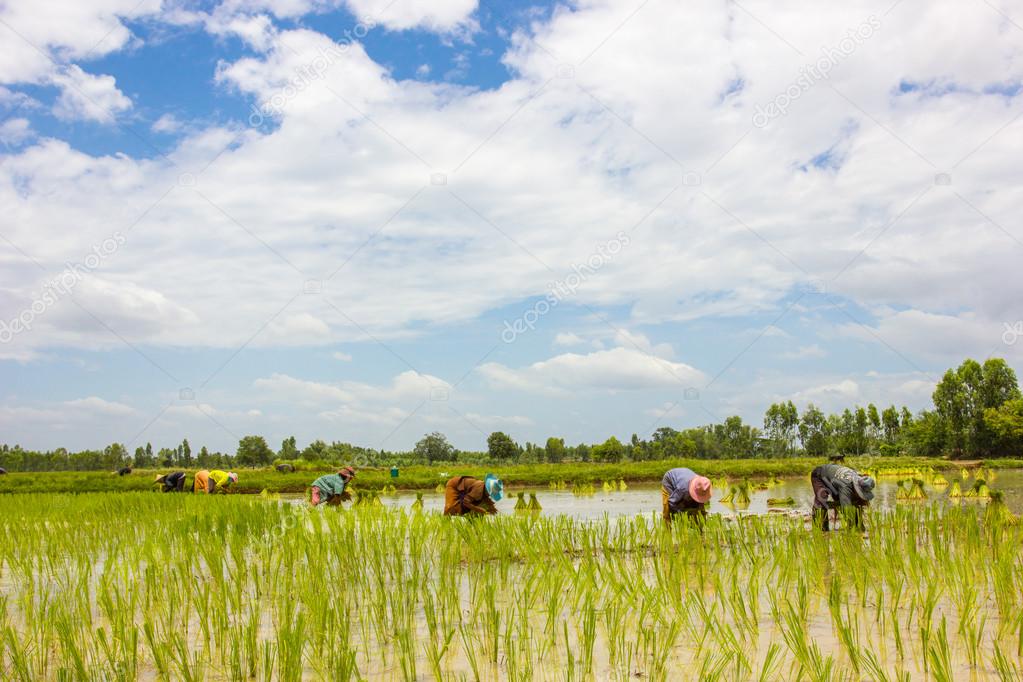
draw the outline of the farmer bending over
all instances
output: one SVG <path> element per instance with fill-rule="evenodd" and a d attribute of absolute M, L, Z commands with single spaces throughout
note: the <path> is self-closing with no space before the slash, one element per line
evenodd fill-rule
<path fill-rule="evenodd" d="M 868 506 L 874 495 L 875 480 L 871 477 L 861 474 L 849 467 L 837 464 L 827 464 L 815 468 L 811 474 L 811 483 L 813 488 L 814 498 L 812 509 L 814 525 L 825 531 L 829 531 L 829 509 L 836 508 L 847 520 L 852 527 L 861 531 L 865 530 L 862 517 L 862 508 Z"/>
<path fill-rule="evenodd" d="M 696 520 L 702 520 L 706 514 L 705 505 L 710 501 L 712 493 L 712 484 L 708 478 L 698 475 L 689 468 L 675 468 L 666 472 L 662 480 L 662 512 L 665 523 L 670 524 L 673 518 L 681 514 L 685 514 Z"/>
<path fill-rule="evenodd" d="M 175 492 L 183 492 L 186 480 L 186 473 L 178 471 L 167 474 L 157 475 L 154 482 L 162 485 L 162 492 L 166 493 Z"/>
<path fill-rule="evenodd" d="M 483 481 L 469 476 L 456 476 L 447 481 L 445 488 L 445 498 L 444 515 L 459 515 L 496 514 L 497 510 L 494 502 L 499 501 L 503 493 L 503 482 L 492 474 L 487 474 Z"/>
<path fill-rule="evenodd" d="M 193 486 L 193 492 L 197 493 L 214 494 L 226 494 L 230 486 L 238 481 L 238 474 L 231 472 L 227 472 L 220 470 L 200 470 L 195 475 Z"/>
<path fill-rule="evenodd" d="M 342 501 L 351 500 L 351 495 L 345 489 L 347 485 L 356 475 L 353 467 L 347 466 L 335 474 L 330 474 L 319 477 L 312 483 L 311 490 L 310 503 L 314 507 L 324 503 L 333 506 L 340 505 Z"/>

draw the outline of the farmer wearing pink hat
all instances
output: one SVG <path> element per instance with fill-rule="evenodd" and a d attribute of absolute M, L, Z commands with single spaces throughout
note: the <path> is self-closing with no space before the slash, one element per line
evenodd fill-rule
<path fill-rule="evenodd" d="M 710 501 L 712 490 L 711 482 L 708 478 L 698 475 L 689 468 L 675 468 L 666 472 L 662 480 L 662 495 L 663 517 L 666 524 L 670 524 L 674 516 L 685 513 L 695 519 L 702 519 L 706 514 L 705 505 Z"/>

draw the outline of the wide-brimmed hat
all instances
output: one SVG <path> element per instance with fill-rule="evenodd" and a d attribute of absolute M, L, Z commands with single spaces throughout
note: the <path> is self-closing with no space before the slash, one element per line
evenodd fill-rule
<path fill-rule="evenodd" d="M 503 495 L 503 481 L 492 474 L 488 473 L 484 480 L 485 489 L 490 498 L 495 502 L 500 500 Z"/>
<path fill-rule="evenodd" d="M 875 480 L 869 476 L 863 475 L 853 479 L 853 486 L 856 493 L 863 501 L 867 502 L 871 501 L 874 497 Z"/>
<path fill-rule="evenodd" d="M 236 483 L 238 480 L 238 474 L 233 472 L 228 473 L 228 478 L 232 483 Z"/>
<path fill-rule="evenodd" d="M 689 485 L 689 493 L 691 498 L 695 501 L 701 504 L 705 504 L 711 499 L 712 493 L 712 484 L 710 480 L 703 476 L 696 476 L 691 481 Z"/>
<path fill-rule="evenodd" d="M 349 480 L 355 477 L 356 473 L 355 469 L 351 466 L 346 466 L 337 473 L 347 480 Z"/>
<path fill-rule="evenodd" d="M 161 482 L 166 478 L 167 474 L 157 474 L 155 477 L 154 482 L 158 482 L 157 483 Z"/>

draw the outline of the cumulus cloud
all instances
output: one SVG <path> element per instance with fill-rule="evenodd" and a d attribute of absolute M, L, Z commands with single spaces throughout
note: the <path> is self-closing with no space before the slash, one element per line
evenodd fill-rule
<path fill-rule="evenodd" d="M 183 126 L 182 122 L 177 119 L 172 113 L 162 114 L 152 125 L 151 130 L 156 133 L 169 134 L 175 133 L 181 130 Z"/>
<path fill-rule="evenodd" d="M 34 136 L 30 122 L 24 118 L 12 118 L 0 124 L 0 143 L 7 145 L 18 145 Z"/>
<path fill-rule="evenodd" d="M 120 416 L 134 414 L 136 409 L 124 404 L 105 400 L 95 396 L 90 396 L 86 398 L 71 400 L 64 403 L 67 407 L 105 415 Z"/>
<path fill-rule="evenodd" d="M 19 1 L 5 2 L 0 8 L 0 18 L 4 23 L 4 37 L 0 49 L 0 83 L 43 82 L 52 72 L 54 63 L 85 58 L 98 58 L 127 47 L 135 37 L 124 22 L 158 14 L 162 4 L 161 0 L 91 0 L 87 2 L 72 0 L 53 0 L 44 6 L 31 2 Z"/>
<path fill-rule="evenodd" d="M 556 11 L 515 34 L 502 60 L 513 77 L 493 90 L 397 78 L 358 44 L 342 44 L 310 28 L 273 28 L 265 16 L 293 19 L 337 5 L 311 0 L 227 2 L 218 28 L 203 15 L 169 11 L 167 19 L 243 37 L 256 52 L 225 59 L 210 76 L 222 93 L 246 98 L 264 120 L 188 128 L 163 158 L 88 154 L 54 139 L 32 138 L 0 166 L 0 232 L 23 252 L 0 249 L 0 320 L 10 320 L 31 303 L 40 273 L 32 260 L 54 275 L 117 226 L 133 226 L 128 244 L 76 291 L 75 298 L 126 340 L 183 348 L 257 346 L 316 345 L 427 334 L 548 295 L 552 281 L 576 281 L 559 305 L 615 315 L 625 328 L 650 330 L 680 320 L 697 336 L 706 321 L 783 313 L 793 296 L 832 300 L 863 313 L 863 324 L 823 322 L 801 303 L 789 312 L 848 339 L 895 349 L 915 364 L 959 362 L 966 354 L 1018 353 L 1000 342 L 1006 324 L 1016 323 L 1019 294 L 1010 273 L 1017 271 L 1023 127 L 1013 123 L 1022 95 L 1003 84 L 1023 80 L 1018 37 L 996 12 L 941 0 L 911 11 L 903 4 L 880 18 L 882 26 L 829 74 L 762 127 L 753 123 L 758 107 L 776 100 L 820 52 L 866 20 L 871 10 L 855 4 L 816 12 L 795 4 L 749 5 L 759 22 L 731 6 L 646 5 L 640 8 L 599 0 Z M 634 333 L 586 335 L 619 347 L 588 354 L 569 353 L 518 367 L 491 363 L 482 373 L 492 384 L 525 390 L 659 386 L 657 377 L 696 370 L 671 359 L 673 348 Z M 100 0 L 40 12 L 33 3 L 6 3 L 0 17 L 61 62 L 130 47 L 129 22 L 159 11 L 159 2 Z M 26 360 L 56 348 L 95 348 L 112 342 L 110 331 L 65 299 L 0 354 Z M 472 31 L 477 2 L 396 3 L 350 0 L 356 14 L 380 12 L 383 28 Z M 101 120 L 100 109 L 120 116 L 132 106 L 113 80 L 73 67 L 57 100 L 63 115 Z M 54 65 L 15 39 L 0 46 L 0 83 L 45 83 Z M 801 375 L 750 398 L 817 390 L 813 398 L 853 399 L 847 380 L 869 395 L 863 377 Z M 591 269 L 588 260 L 621 229 L 632 237 L 629 247 Z M 75 79 L 103 105 L 81 101 L 68 86 Z M 296 297 L 309 279 L 323 280 L 323 294 Z M 334 388 L 362 398 L 373 390 L 340 382 Z M 922 393 L 915 376 L 890 387 Z M 679 354 L 690 358 L 687 338 L 674 343 Z M 789 351 L 813 358 L 816 345 Z"/>
<path fill-rule="evenodd" d="M 478 371 L 496 387 L 538 392 L 593 389 L 610 391 L 689 387 L 706 383 L 706 376 L 698 370 L 688 365 L 659 358 L 644 352 L 627 348 L 616 348 L 585 354 L 567 353 L 518 369 L 513 369 L 497 363 L 482 364 Z"/>
<path fill-rule="evenodd" d="M 558 346 L 571 346 L 584 344 L 585 340 L 577 334 L 569 332 L 558 332 L 554 339 L 554 344 Z"/>
<path fill-rule="evenodd" d="M 418 28 L 440 32 L 448 32 L 464 27 L 471 22 L 471 17 L 478 5 L 478 0 L 435 0 L 431 2 L 420 2 L 416 0 L 346 0 L 347 5 L 356 16 L 393 30 L 403 30 Z"/>
<path fill-rule="evenodd" d="M 114 121 L 118 115 L 132 108 L 132 101 L 117 88 L 114 77 L 107 75 L 94 75 L 86 72 L 76 65 L 72 65 L 66 69 L 53 75 L 49 80 L 61 90 L 53 108 L 54 115 L 63 120 L 89 120 L 102 123 L 109 123 Z"/>
<path fill-rule="evenodd" d="M 408 370 L 395 376 L 389 385 L 377 385 L 353 381 L 343 381 L 335 384 L 298 379 L 285 374 L 275 373 L 268 377 L 257 379 L 253 384 L 265 399 L 277 402 L 290 402 L 307 406 L 349 403 L 356 407 L 363 407 L 367 404 L 406 403 L 427 400 L 438 391 L 450 392 L 453 387 L 447 382 L 437 377 Z"/>

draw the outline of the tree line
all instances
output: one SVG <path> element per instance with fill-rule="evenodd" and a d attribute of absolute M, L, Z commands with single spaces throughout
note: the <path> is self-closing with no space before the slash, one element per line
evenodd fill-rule
<path fill-rule="evenodd" d="M 648 461 L 681 458 L 715 459 L 877 454 L 964 458 L 1009 457 L 1023 455 L 1023 399 L 1015 373 L 1003 359 L 992 358 L 982 364 L 970 359 L 945 373 L 932 394 L 933 407 L 914 414 L 906 407 L 855 406 L 829 415 L 811 403 L 800 412 L 791 400 L 770 405 L 765 413 L 762 427 L 744 423 L 740 416 L 729 416 L 724 422 L 679 430 L 664 425 L 645 440 L 634 433 L 627 443 L 613 436 L 598 444 L 567 444 L 563 438 L 549 437 L 543 445 L 529 442 L 520 444 L 503 431 L 489 434 L 486 451 L 459 451 L 439 431 L 424 435 L 410 452 L 375 450 L 343 442 L 316 440 L 300 449 L 294 436 L 284 439 L 276 451 L 260 435 L 242 437 L 234 454 L 211 452 L 204 446 L 195 454 L 186 438 L 174 448 L 164 447 L 155 452 L 150 442 L 131 453 L 117 442 L 100 451 L 70 452 L 63 448 L 44 453 L 0 444 L 0 466 L 10 471 L 66 471 L 115 470 L 125 466 L 145 468 L 240 466 L 266 466 L 280 461 L 318 463 L 356 462 L 362 466 L 379 466 L 446 463 L 527 463 Z"/>

